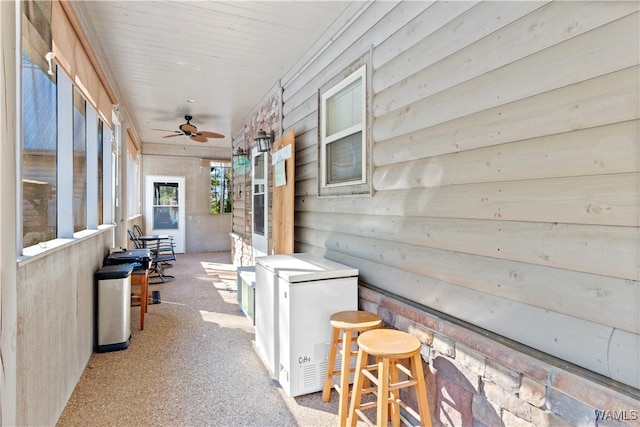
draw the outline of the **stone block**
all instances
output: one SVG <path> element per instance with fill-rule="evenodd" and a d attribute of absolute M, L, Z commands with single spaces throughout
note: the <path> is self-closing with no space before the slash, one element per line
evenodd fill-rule
<path fill-rule="evenodd" d="M 547 398 L 546 409 L 552 412 L 559 418 L 572 425 L 594 425 L 595 419 L 595 408 L 589 406 L 562 392 L 549 386 L 546 393 Z"/>
<path fill-rule="evenodd" d="M 385 297 L 381 299 L 380 305 L 395 313 L 397 313 L 409 319 L 418 324 L 423 325 L 432 330 L 439 330 L 440 326 L 440 320 L 434 316 L 426 313 L 412 306 L 389 297 Z"/>
<path fill-rule="evenodd" d="M 497 426 L 501 425 L 501 418 L 500 414 L 501 410 L 497 405 L 491 403 L 484 395 L 477 394 L 473 396 L 472 405 L 472 414 L 475 420 L 479 421 L 484 425 L 493 426 Z"/>
<path fill-rule="evenodd" d="M 380 316 L 383 321 L 384 324 L 389 325 L 395 325 L 395 313 L 379 305 L 377 314 Z"/>
<path fill-rule="evenodd" d="M 391 325 L 396 329 L 407 332 L 411 334 L 412 334 L 411 330 L 414 329 L 413 326 L 414 325 L 412 321 L 411 321 L 405 317 L 396 313 L 395 312 L 394 322 L 395 323 Z"/>
<path fill-rule="evenodd" d="M 530 412 L 531 406 L 526 402 L 521 400 L 515 395 L 506 391 L 498 385 L 489 381 L 485 381 L 483 384 L 483 389 L 488 400 L 494 403 L 500 407 L 507 410 L 518 417 L 530 422 Z"/>
<path fill-rule="evenodd" d="M 531 408 L 531 421 L 534 426 L 539 427 L 572 427 L 572 425 L 560 419 L 550 412 L 542 409 L 536 408 Z"/>
<path fill-rule="evenodd" d="M 453 358 L 455 357 L 455 342 L 452 340 L 440 334 L 434 333 L 433 337 L 433 341 L 431 346 L 434 350 L 443 355 Z"/>
<path fill-rule="evenodd" d="M 518 393 L 520 387 L 521 375 L 520 373 L 505 367 L 490 359 L 487 359 L 485 370 L 485 378 L 501 387 L 504 390 L 514 395 Z"/>
<path fill-rule="evenodd" d="M 361 299 L 359 302 L 359 309 L 365 311 L 371 312 L 372 313 L 377 314 L 378 309 L 378 305 L 370 301 L 365 300 Z"/>
<path fill-rule="evenodd" d="M 432 365 L 437 371 L 438 375 L 445 376 L 467 390 L 472 393 L 480 393 L 481 377 L 477 374 L 465 368 L 460 366 L 454 361 L 448 358 L 439 355 L 433 357 Z"/>
<path fill-rule="evenodd" d="M 582 376 L 562 370 L 557 370 L 552 373 L 551 380 L 551 386 L 555 389 L 560 391 L 577 399 L 594 408 L 612 410 L 630 410 L 639 408 L 638 402 L 633 397 L 625 395 L 612 389 L 596 383 Z M 636 425 L 640 425 L 639 420 Z"/>
<path fill-rule="evenodd" d="M 546 400 L 545 397 L 546 388 L 544 384 L 542 384 L 527 376 L 523 376 L 521 382 L 520 388 L 518 394 L 521 399 L 527 402 L 533 406 L 539 408 L 543 408 Z"/>
<path fill-rule="evenodd" d="M 358 294 L 360 299 L 363 300 L 368 301 L 376 305 L 376 306 L 380 304 L 381 294 L 370 289 L 366 287 L 360 286 L 359 285 Z"/>
<path fill-rule="evenodd" d="M 460 365 L 465 367 L 475 373 L 484 377 L 486 361 L 487 360 L 485 356 L 467 346 L 460 343 L 456 343 L 456 362 Z"/>
<path fill-rule="evenodd" d="M 472 427 L 492 427 L 494 426 L 489 426 L 475 419 L 474 418 L 472 425 Z"/>
<path fill-rule="evenodd" d="M 461 386 L 451 379 L 443 375 L 438 374 L 436 377 L 436 384 L 437 388 L 436 395 L 436 412 L 434 425 L 438 425 L 455 427 L 462 426 L 468 426 L 472 424 L 473 417 L 472 412 L 472 405 L 473 393 Z"/>
<path fill-rule="evenodd" d="M 415 336 L 419 339 L 421 343 L 431 346 L 433 343 L 434 337 L 434 333 L 419 325 L 412 324 L 409 329 L 409 333 Z"/>
<path fill-rule="evenodd" d="M 510 412 L 506 410 L 502 414 L 502 421 L 504 426 L 515 427 L 532 427 L 535 425 L 528 421 L 518 417 Z"/>

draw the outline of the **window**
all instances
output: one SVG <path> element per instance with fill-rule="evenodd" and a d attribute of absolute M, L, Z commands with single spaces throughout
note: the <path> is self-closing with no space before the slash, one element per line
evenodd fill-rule
<path fill-rule="evenodd" d="M 51 48 L 51 33 L 50 28 L 51 2 L 26 2 L 23 11 L 26 17 L 22 26 L 22 145 L 20 172 L 22 185 L 22 231 L 23 247 L 34 245 L 56 238 L 57 210 L 57 89 L 55 64 L 50 72 L 46 59 L 46 54 Z"/>
<path fill-rule="evenodd" d="M 111 152 L 111 132 L 91 104 L 87 102 L 84 93 L 51 57 L 52 43 L 51 31 L 52 1 L 26 1 L 21 3 L 23 16 L 21 27 L 21 111 L 22 137 L 18 172 L 21 191 L 19 226 L 22 232 L 22 254 L 29 256 L 48 249 L 47 242 L 60 238 L 69 239 L 83 235 L 86 229 L 96 229 L 100 223 L 113 221 L 112 170 L 112 157 L 106 154 Z"/>
<path fill-rule="evenodd" d="M 73 224 L 74 232 L 82 231 L 87 228 L 87 215 L 86 211 L 87 203 L 87 164 L 86 153 L 87 149 L 86 104 L 85 99 L 77 88 L 74 88 L 73 95 L 73 216 L 74 220 Z"/>
<path fill-rule="evenodd" d="M 212 214 L 231 213 L 231 206 L 232 200 L 229 193 L 231 186 L 231 165 L 227 162 L 211 162 L 210 177 L 210 211 Z"/>
<path fill-rule="evenodd" d="M 98 154 L 97 168 L 97 224 L 104 224 L 104 213 L 103 211 L 104 207 L 104 146 L 103 148 L 105 134 L 104 130 L 105 124 L 101 119 L 98 119 L 97 134 L 97 156 Z"/>
<path fill-rule="evenodd" d="M 265 170 L 268 166 L 267 166 L 264 158 L 268 156 L 264 153 L 255 152 L 253 159 L 253 166 L 252 170 L 253 174 L 252 182 L 253 186 L 252 206 L 253 216 L 253 225 L 252 234 L 266 237 L 265 230 L 265 223 L 267 223 L 265 216 L 266 212 L 267 184 L 267 176 Z"/>
<path fill-rule="evenodd" d="M 152 229 L 179 229 L 179 184 L 176 182 L 169 182 L 165 183 L 159 182 L 154 182 L 153 205 L 153 220 Z"/>
<path fill-rule="evenodd" d="M 140 163 L 138 154 L 129 153 L 127 156 L 127 203 L 128 201 L 127 210 L 128 208 L 127 215 L 131 217 L 141 214 L 140 181 Z M 135 154 L 135 158 L 131 156 Z"/>
<path fill-rule="evenodd" d="M 365 63 L 336 84 L 333 80 L 330 89 L 321 90 L 320 117 L 320 195 L 336 195 L 369 193 L 368 164 L 367 99 L 367 67 Z"/>

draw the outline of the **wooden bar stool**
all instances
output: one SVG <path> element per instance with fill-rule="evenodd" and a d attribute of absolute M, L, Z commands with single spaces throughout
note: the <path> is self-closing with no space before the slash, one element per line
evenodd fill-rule
<path fill-rule="evenodd" d="M 405 332 L 387 329 L 378 329 L 362 333 L 357 339 L 359 348 L 356 365 L 356 371 L 348 417 L 348 425 L 355 427 L 358 417 L 370 425 L 374 425 L 364 413 L 363 410 L 377 407 L 377 420 L 376 425 L 386 427 L 390 414 L 393 427 L 400 427 L 400 405 L 419 422 L 421 426 L 431 427 L 431 422 L 420 352 L 421 344 L 417 338 Z M 400 399 L 400 390 L 412 386 L 416 388 L 416 395 L 418 406 L 418 413 Z M 377 392 L 377 400 L 366 403 L 361 403 L 362 395 Z M 411 368 L 407 368 L 398 361 L 408 358 Z M 408 379 L 400 381 L 399 376 L 399 370 L 407 375 Z M 373 356 L 377 359 L 375 364 L 368 365 L 369 356 Z M 365 379 L 372 382 L 374 386 L 365 385 Z M 373 372 L 377 371 L 377 377 Z"/>
<path fill-rule="evenodd" d="M 365 311 L 341 311 L 333 314 L 330 318 L 332 329 L 332 340 L 327 365 L 327 372 L 322 397 L 323 402 L 329 402 L 331 388 L 336 388 L 340 398 L 338 415 L 341 427 L 346 424 L 348 405 L 350 374 L 355 371 L 351 366 L 351 358 L 357 356 L 358 352 L 352 349 L 352 343 L 356 342 L 359 333 L 379 328 L 383 320 L 375 314 Z M 342 358 L 340 371 L 335 369 L 335 362 L 337 350 L 341 353 Z M 339 382 L 334 378 L 340 374 Z M 342 338 L 339 337 L 342 331 Z"/>
<path fill-rule="evenodd" d="M 148 287 L 149 269 L 139 268 L 133 270 L 131 277 L 131 287 L 139 286 L 140 290 L 139 294 L 135 293 L 133 295 L 136 300 L 140 299 L 139 300 L 140 310 L 140 330 L 144 330 L 144 318 L 147 311 L 148 303 Z M 134 302 L 132 305 L 136 305 Z"/>

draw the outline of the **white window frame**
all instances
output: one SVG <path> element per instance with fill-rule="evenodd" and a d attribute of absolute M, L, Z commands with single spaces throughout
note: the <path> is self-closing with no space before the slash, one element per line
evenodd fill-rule
<path fill-rule="evenodd" d="M 322 94 L 321 99 L 321 171 L 322 187 L 330 187 L 343 186 L 357 184 L 361 184 L 366 182 L 366 142 L 367 138 L 366 125 L 366 65 L 364 65 L 328 91 Z M 336 183 L 327 183 L 327 149 L 330 144 L 341 139 L 359 132 L 362 134 L 361 143 L 362 158 L 361 165 L 361 179 Z M 327 136 L 327 122 L 328 118 L 327 109 L 327 102 L 336 94 L 357 80 L 361 80 L 361 109 L 362 113 L 360 122 L 333 134 Z"/>
<path fill-rule="evenodd" d="M 345 70 L 325 84 L 319 91 L 318 121 L 319 125 L 318 136 L 319 140 L 318 149 L 318 195 L 322 197 L 364 195 L 372 195 L 371 176 L 372 170 L 370 150 L 371 102 L 371 54 L 370 52 L 353 63 Z M 361 178 L 349 181 L 328 183 L 327 168 L 328 163 L 327 152 L 328 146 L 332 143 L 360 131 L 362 136 L 361 155 Z M 330 135 L 327 135 L 327 102 L 334 95 L 357 80 L 361 80 L 362 87 L 361 94 L 362 119 L 359 123 Z"/>

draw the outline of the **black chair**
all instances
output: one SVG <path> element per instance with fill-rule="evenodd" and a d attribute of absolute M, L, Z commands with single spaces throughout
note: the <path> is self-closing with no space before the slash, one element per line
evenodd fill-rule
<path fill-rule="evenodd" d="M 127 230 L 131 241 L 132 241 L 136 249 L 140 249 L 144 248 L 144 246 L 140 240 L 139 241 L 138 236 L 131 230 L 129 229 Z"/>
<path fill-rule="evenodd" d="M 155 284 L 164 283 L 169 280 L 176 278 L 171 275 L 165 274 L 163 264 L 175 259 L 175 257 L 167 256 L 159 256 L 152 254 L 152 257 L 150 271 L 150 279 L 152 277 L 156 279 L 152 282 L 151 279 L 148 284 Z"/>

